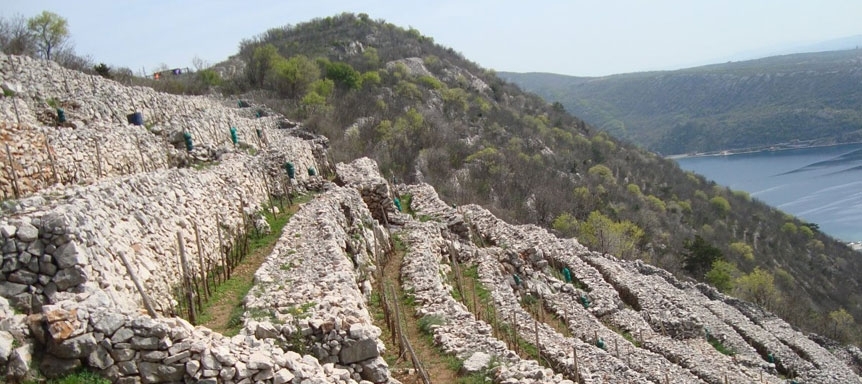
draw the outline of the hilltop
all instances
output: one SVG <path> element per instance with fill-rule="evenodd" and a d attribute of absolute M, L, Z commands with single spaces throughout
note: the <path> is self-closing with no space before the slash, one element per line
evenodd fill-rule
<path fill-rule="evenodd" d="M 4 259 L 0 292 L 0 353 L 11 380 L 20 379 L 32 366 L 51 378 L 84 366 L 116 382 L 393 382 L 416 379 L 437 355 L 451 358 L 449 377 L 504 383 L 693 382 L 780 382 L 787 376 L 815 382 L 858 382 L 862 351 L 833 340 L 852 341 L 858 311 L 859 261 L 848 248 L 789 216 L 680 170 L 674 164 L 601 133 L 561 109 L 512 86 L 420 33 L 357 15 L 345 14 L 270 31 L 243 43 L 239 55 L 215 67 L 227 80 L 220 90 L 241 93 L 238 98 L 175 96 L 63 69 L 53 63 L 12 56 L 0 56 L 3 136 L 11 161 L 0 181 L 5 198 L 0 226 Z M 196 326 L 192 308 L 227 280 L 246 245 L 268 231 L 286 205 L 295 206 L 305 196 L 257 270 L 234 320 L 235 336 Z M 137 111 L 145 118 L 143 125 L 127 123 L 127 114 Z M 398 365 L 416 351 L 410 371 Z M 694 280 L 710 280 L 718 289 Z"/>
<path fill-rule="evenodd" d="M 862 92 L 856 85 L 862 76 L 862 50 L 850 50 L 793 54 L 746 61 L 725 63 L 672 71 L 634 73 L 592 78 L 536 73 L 500 73 L 502 77 L 553 102 L 559 102 L 569 111 L 602 130 L 647 149 L 667 155 L 726 150 L 754 149 L 785 145 L 819 145 L 861 141 L 862 133 L 859 128 L 862 118 L 859 108 L 862 103 Z"/>

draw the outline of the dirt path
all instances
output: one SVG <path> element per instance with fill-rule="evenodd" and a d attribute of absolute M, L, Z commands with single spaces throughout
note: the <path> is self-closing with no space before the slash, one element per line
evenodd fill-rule
<path fill-rule="evenodd" d="M 231 273 L 231 278 L 216 288 L 210 301 L 205 305 L 201 315 L 201 325 L 209 328 L 226 336 L 232 336 L 238 333 L 242 326 L 241 317 L 244 311 L 242 301 L 252 286 L 255 273 L 272 251 L 283 230 L 284 226 L 290 218 L 299 208 L 299 203 L 290 207 L 286 207 L 285 212 L 279 213 L 275 221 L 279 224 L 277 229 L 274 225 L 273 233 L 267 236 L 265 245 L 253 249 Z"/>
<path fill-rule="evenodd" d="M 405 334 L 417 356 L 428 373 L 432 383 L 457 383 L 460 362 L 456 357 L 445 354 L 434 345 L 431 337 L 422 333 L 419 326 L 419 319 L 414 316 L 415 311 L 402 289 L 400 281 L 400 272 L 405 252 L 402 248 L 396 250 L 383 270 L 383 282 L 395 289 L 402 314 L 401 318 Z M 395 378 L 405 384 L 421 384 L 422 380 L 418 373 L 408 374 L 407 370 L 414 369 L 407 352 L 400 356 L 398 345 L 391 345 L 391 331 L 383 318 L 381 309 L 380 320 L 375 323 L 383 330 L 382 338 L 387 344 L 387 351 L 384 356 L 389 364 Z"/>

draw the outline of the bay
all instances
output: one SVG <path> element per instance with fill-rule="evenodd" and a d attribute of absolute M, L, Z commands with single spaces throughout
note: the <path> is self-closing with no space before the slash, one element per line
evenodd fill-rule
<path fill-rule="evenodd" d="M 753 197 L 809 222 L 817 224 L 822 232 L 845 242 L 862 241 L 862 144 L 846 144 L 833 146 L 698 157 L 675 158 L 682 169 L 693 171 L 732 189 L 746 191 Z"/>

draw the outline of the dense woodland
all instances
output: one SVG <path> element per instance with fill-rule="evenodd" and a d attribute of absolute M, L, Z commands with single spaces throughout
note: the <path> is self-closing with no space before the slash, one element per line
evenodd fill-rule
<path fill-rule="evenodd" d="M 444 200 L 456 204 L 479 203 L 509 222 L 536 224 L 553 230 L 560 236 L 573 236 L 595 250 L 630 259 L 641 259 L 684 277 L 709 282 L 726 292 L 761 304 L 796 325 L 843 341 L 862 342 L 858 320 L 862 320 L 861 258 L 847 246 L 819 232 L 817 227 L 774 209 L 738 191 L 729 190 L 692 173 L 682 171 L 674 162 L 621 141 L 569 114 L 561 103 L 551 104 L 502 80 L 491 70 L 481 68 L 450 48 L 441 47 L 415 29 L 404 29 L 363 15 L 346 14 L 273 29 L 241 43 L 238 55 L 211 68 L 208 77 L 195 76 L 158 82 L 127 77 L 124 81 L 146 83 L 175 93 L 190 93 L 201 88 L 264 104 L 294 119 L 303 121 L 303 128 L 329 137 L 332 161 L 348 161 L 364 155 L 377 160 L 384 175 L 400 182 L 426 182 L 433 185 Z"/>
<path fill-rule="evenodd" d="M 571 112 L 602 130 L 651 150 L 670 155 L 697 152 L 759 148 L 785 144 L 827 144 L 862 141 L 862 89 L 858 85 L 862 78 L 862 49 L 795 54 L 670 71 L 635 73 L 589 78 L 540 73 L 500 73 L 503 77 L 552 101 L 559 101 Z"/>

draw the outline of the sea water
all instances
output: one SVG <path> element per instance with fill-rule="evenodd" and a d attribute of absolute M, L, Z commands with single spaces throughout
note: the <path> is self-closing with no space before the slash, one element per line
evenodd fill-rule
<path fill-rule="evenodd" d="M 712 156 L 677 158 L 680 167 L 700 174 L 732 189 L 746 191 L 753 197 L 809 222 L 819 225 L 821 231 L 843 241 L 850 242 L 862 241 L 862 144 L 846 144 L 833 146 Z"/>

